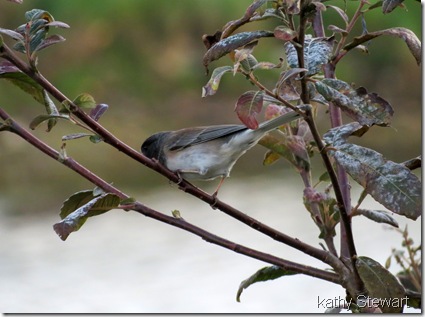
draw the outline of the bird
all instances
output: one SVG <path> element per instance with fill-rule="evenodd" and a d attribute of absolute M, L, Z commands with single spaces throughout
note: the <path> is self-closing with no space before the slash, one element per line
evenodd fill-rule
<path fill-rule="evenodd" d="M 271 131 L 302 116 L 298 112 L 292 111 L 266 121 L 260 123 L 257 129 L 250 129 L 244 125 L 228 124 L 184 128 L 179 130 L 171 131 L 164 131 L 153 134 L 144 141 L 141 147 L 141 151 L 143 155 L 150 159 L 154 159 L 167 168 L 178 175 L 181 179 L 190 180 L 212 180 L 221 176 L 221 180 L 212 196 L 216 197 L 220 188 L 224 181 L 229 175 L 236 161 L 248 150 L 257 144 L 262 137 Z M 307 106 L 301 106 L 299 109 L 305 110 Z"/>

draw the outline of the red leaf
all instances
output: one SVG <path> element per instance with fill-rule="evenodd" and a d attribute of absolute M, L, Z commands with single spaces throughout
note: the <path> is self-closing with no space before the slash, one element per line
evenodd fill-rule
<path fill-rule="evenodd" d="M 263 104 L 263 91 L 247 91 L 239 97 L 236 103 L 235 110 L 239 118 L 248 128 L 253 129 L 258 129 L 258 122 L 255 117 L 262 110 Z"/>

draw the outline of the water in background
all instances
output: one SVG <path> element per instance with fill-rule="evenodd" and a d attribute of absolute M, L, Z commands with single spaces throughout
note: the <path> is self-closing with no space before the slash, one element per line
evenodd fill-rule
<path fill-rule="evenodd" d="M 59 220 L 59 216 L 28 216 L 17 218 L 7 217 L 0 209 L 0 231 L 1 235 L 0 256 L 0 312 L 11 313 L 267 313 L 324 312 L 324 307 L 318 307 L 321 299 L 345 298 L 345 292 L 340 286 L 306 276 L 291 276 L 253 285 L 243 292 L 240 304 L 235 299 L 239 283 L 267 264 L 235 253 L 208 243 L 193 235 L 145 217 L 134 212 L 113 211 L 98 217 L 89 219 L 80 231 L 72 234 L 66 242 L 62 242 L 53 231 L 52 225 Z M 300 183 L 296 180 L 280 184 L 277 180 L 248 179 L 242 182 L 232 178 L 222 186 L 220 198 L 237 208 L 273 227 L 301 240 L 318 246 L 318 232 L 302 204 Z M 161 191 L 147 195 L 135 193 L 138 198 L 149 206 L 168 214 L 177 208 L 185 220 L 234 241 L 287 259 L 325 268 L 324 264 L 258 233 L 176 189 L 165 185 Z M 385 230 L 384 225 L 375 223 L 362 217 L 356 217 L 353 221 L 354 233 L 358 254 L 371 257 L 383 264 L 393 248 L 401 246 L 401 236 L 390 230 Z M 420 244 L 421 230 L 421 221 L 414 222 L 395 215 L 402 229 L 408 223 L 411 234 L 416 244 Z M 370 198 L 363 207 L 383 209 Z M 400 269 L 393 265 L 390 270 L 394 273 Z"/>

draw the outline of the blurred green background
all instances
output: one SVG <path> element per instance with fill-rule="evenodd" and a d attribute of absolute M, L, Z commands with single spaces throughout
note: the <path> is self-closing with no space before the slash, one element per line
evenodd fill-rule
<path fill-rule="evenodd" d="M 240 94 L 253 88 L 242 76 L 224 78 L 216 96 L 201 99 L 201 88 L 208 80 L 201 60 L 205 51 L 201 38 L 204 33 L 212 34 L 227 22 L 241 17 L 252 0 L 219 0 L 211 1 L 189 0 L 170 1 L 162 0 L 72 0 L 31 0 L 19 5 L 6 1 L 0 3 L 0 27 L 12 29 L 24 23 L 24 13 L 33 8 L 48 10 L 57 20 L 68 23 L 72 28 L 52 30 L 68 40 L 39 53 L 39 70 L 70 99 L 85 91 L 94 96 L 97 102 L 109 104 L 110 108 L 100 121 L 105 127 L 132 147 L 139 149 L 143 140 L 157 130 L 176 129 L 188 126 L 239 122 L 233 111 L 234 104 Z M 383 37 L 370 42 L 368 56 L 360 52 L 352 52 L 341 62 L 337 71 L 338 78 L 377 93 L 392 104 L 395 114 L 392 128 L 375 127 L 360 140 L 354 141 L 382 152 L 387 158 L 399 162 L 421 154 L 421 71 L 402 39 Z M 63 200 L 73 193 L 93 186 L 66 168 L 45 156 L 17 137 L 5 132 L 0 134 L 0 205 L 4 212 L 12 214 L 58 210 Z M 167 186 L 166 180 L 102 143 L 95 145 L 84 139 L 67 142 L 67 153 L 105 179 L 135 196 L 158 185 Z M 398 8 L 391 14 L 383 15 L 379 9 L 365 15 L 368 30 L 373 31 L 397 26 L 409 28 L 421 39 L 421 8 L 418 2 L 406 1 L 406 9 Z M 0 105 L 26 127 L 33 118 L 44 111 L 43 107 L 6 81 L 0 81 Z M 289 165 L 282 161 L 265 169 L 261 163 L 265 149 L 258 147 L 242 158 L 233 171 L 232 177 L 242 177 L 248 174 L 279 174 Z M 262 39 L 254 52 L 258 59 L 276 63 L 283 54 L 282 43 L 272 39 Z M 81 131 L 67 123 L 61 121 L 51 133 L 46 133 L 43 125 L 33 132 L 55 148 L 60 149 L 62 135 Z M 277 22 L 271 20 L 245 26 L 242 31 L 258 28 L 273 30 Z M 342 20 L 332 9 L 323 13 L 327 24 L 342 25 Z M 272 84 L 280 74 L 277 70 L 259 73 L 260 78 L 267 84 Z M 324 115 L 318 124 L 322 134 L 330 127 Z M 224 58 L 210 66 L 210 70 L 220 65 L 230 64 L 230 59 Z M 348 1 L 348 15 L 353 14 L 358 1 Z M 355 34 L 360 35 L 363 29 L 358 24 Z"/>

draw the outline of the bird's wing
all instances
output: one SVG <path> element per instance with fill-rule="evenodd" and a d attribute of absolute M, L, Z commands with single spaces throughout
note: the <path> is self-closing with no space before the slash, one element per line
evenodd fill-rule
<path fill-rule="evenodd" d="M 190 146 L 210 141 L 219 138 L 224 137 L 243 130 L 248 128 L 243 125 L 217 125 L 215 126 L 200 127 L 194 128 L 190 128 L 179 130 L 183 132 L 190 129 L 190 133 L 178 133 L 176 137 L 171 142 L 169 150 L 174 151 L 186 148 Z"/>

